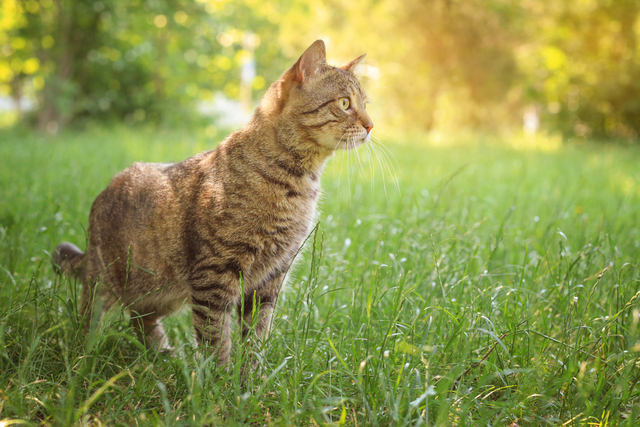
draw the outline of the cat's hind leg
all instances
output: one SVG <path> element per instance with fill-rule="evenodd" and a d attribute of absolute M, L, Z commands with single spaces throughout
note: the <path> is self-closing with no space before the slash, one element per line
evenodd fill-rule
<path fill-rule="evenodd" d="M 140 340 L 144 343 L 147 348 L 153 348 L 160 351 L 170 352 L 173 350 L 170 346 L 166 334 L 164 327 L 161 321 L 165 317 L 154 313 L 144 314 L 140 314 L 134 310 L 131 310 L 131 322 L 138 332 Z"/>
<path fill-rule="evenodd" d="M 170 346 L 162 321 L 163 319 L 181 307 L 183 299 L 167 300 L 160 298 L 154 300 L 152 296 L 147 296 L 128 307 L 131 315 L 131 324 L 136 328 L 141 342 L 143 342 L 147 348 L 151 348 L 164 352 L 171 353 L 174 349 Z"/>
<path fill-rule="evenodd" d="M 99 279 L 86 275 L 83 279 L 80 308 L 80 315 L 83 320 L 83 327 L 86 332 L 95 325 L 109 310 L 117 301 L 117 298 L 107 289 L 107 285 Z"/>

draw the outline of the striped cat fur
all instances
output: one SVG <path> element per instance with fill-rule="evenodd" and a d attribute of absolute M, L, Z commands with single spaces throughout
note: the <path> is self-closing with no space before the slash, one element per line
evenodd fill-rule
<path fill-rule="evenodd" d="M 214 150 L 201 153 L 176 164 L 136 163 L 116 176 L 91 207 L 86 254 L 70 243 L 59 244 L 54 252 L 54 263 L 69 275 L 77 275 L 83 282 L 81 313 L 89 325 L 100 300 L 101 315 L 116 302 L 131 310 L 133 322 L 147 345 L 161 349 L 169 346 L 160 320 L 187 303 L 191 304 L 196 337 L 200 344 L 206 343 L 216 352 L 219 365 L 228 363 L 231 346 L 232 311 L 238 311 L 238 321 L 246 338 L 254 312 L 255 339 L 262 340 L 268 333 L 272 312 L 286 272 L 311 229 L 321 188 L 320 177 L 325 163 L 335 150 L 353 148 L 368 141 L 373 125 L 365 109 L 367 97 L 352 71 L 365 55 L 341 67 L 327 66 L 324 43 L 318 40 L 309 47 L 295 64 L 270 86 L 247 126 L 229 136 Z"/>

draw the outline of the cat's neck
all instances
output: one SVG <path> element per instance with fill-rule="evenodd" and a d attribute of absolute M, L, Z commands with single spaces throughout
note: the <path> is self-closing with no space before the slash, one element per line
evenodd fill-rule
<path fill-rule="evenodd" d="M 280 119 L 273 120 L 265 119 L 257 111 L 251 121 L 242 131 L 253 144 L 258 144 L 257 148 L 267 157 L 289 164 L 291 168 L 303 171 L 311 175 L 320 176 L 327 160 L 333 155 L 334 151 L 326 148 L 308 136 L 300 126 L 292 120 Z"/>

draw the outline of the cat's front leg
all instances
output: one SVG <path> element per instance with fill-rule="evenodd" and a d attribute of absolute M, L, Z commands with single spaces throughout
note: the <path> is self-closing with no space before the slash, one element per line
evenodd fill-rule
<path fill-rule="evenodd" d="M 252 350 L 257 349 L 264 339 L 268 336 L 273 312 L 280 288 L 282 283 L 283 273 L 278 272 L 268 277 L 264 284 L 257 289 L 246 293 L 237 307 L 239 324 L 241 323 L 243 341 L 247 346 L 245 350 L 247 357 L 246 365 L 252 370 L 257 366 L 257 360 L 252 354 Z"/>
<path fill-rule="evenodd" d="M 231 312 L 236 303 L 237 298 L 232 295 L 224 295 L 216 294 L 202 295 L 198 293 L 194 293 L 191 297 L 193 319 L 196 336 L 199 345 L 208 347 L 208 351 L 217 352 L 217 360 L 219 366 L 224 366 L 228 363 L 231 347 Z"/>

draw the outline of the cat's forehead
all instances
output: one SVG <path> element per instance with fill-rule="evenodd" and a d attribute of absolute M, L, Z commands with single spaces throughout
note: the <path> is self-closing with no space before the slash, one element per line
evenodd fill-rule
<path fill-rule="evenodd" d="M 331 69 L 326 72 L 322 79 L 318 82 L 320 90 L 335 92 L 335 95 L 340 96 L 350 96 L 360 98 L 363 102 L 367 102 L 367 96 L 358 79 L 353 73 L 337 68 L 331 67 Z"/>
<path fill-rule="evenodd" d="M 345 71 L 341 69 L 336 69 L 342 74 L 346 75 L 349 83 L 348 89 L 352 90 L 352 93 L 360 98 L 364 101 L 368 100 L 367 99 L 367 95 L 356 76 L 353 73 Z"/>

